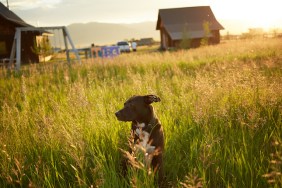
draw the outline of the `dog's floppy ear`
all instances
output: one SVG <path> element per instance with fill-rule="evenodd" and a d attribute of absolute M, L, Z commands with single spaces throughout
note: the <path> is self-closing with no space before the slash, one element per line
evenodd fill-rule
<path fill-rule="evenodd" d="M 145 103 L 150 104 L 154 102 L 160 102 L 161 100 L 158 96 L 154 95 L 148 95 L 144 96 L 144 99 Z"/>

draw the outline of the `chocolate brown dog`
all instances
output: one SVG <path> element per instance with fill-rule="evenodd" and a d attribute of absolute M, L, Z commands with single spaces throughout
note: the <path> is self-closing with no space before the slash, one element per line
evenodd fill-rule
<path fill-rule="evenodd" d="M 164 140 L 164 136 L 162 127 L 160 122 L 156 116 L 153 107 L 150 103 L 156 102 L 160 102 L 160 98 L 154 95 L 146 95 L 144 96 L 134 96 L 130 98 L 124 103 L 124 107 L 120 110 L 115 113 L 116 116 L 119 121 L 131 121 L 132 123 L 131 133 L 134 137 L 134 142 L 138 147 L 142 147 L 145 151 L 145 155 L 148 160 L 144 161 L 151 164 L 154 173 L 158 175 L 159 181 L 159 185 L 163 178 L 163 162 Z"/>

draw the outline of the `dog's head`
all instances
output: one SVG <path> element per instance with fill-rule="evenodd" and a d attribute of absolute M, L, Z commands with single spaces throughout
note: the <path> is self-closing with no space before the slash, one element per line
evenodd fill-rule
<path fill-rule="evenodd" d="M 160 102 L 160 98 L 158 96 L 152 95 L 147 95 L 143 96 L 134 96 L 130 98 L 124 103 L 124 107 L 120 110 L 115 113 L 116 116 L 119 121 L 132 121 L 143 122 L 147 122 L 151 119 L 154 114 L 153 108 L 151 105 L 151 103 L 156 102 Z"/>

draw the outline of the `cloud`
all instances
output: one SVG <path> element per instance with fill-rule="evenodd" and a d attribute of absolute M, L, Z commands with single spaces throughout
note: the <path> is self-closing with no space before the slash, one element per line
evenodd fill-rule
<path fill-rule="evenodd" d="M 15 0 L 9 3 L 9 4 L 13 9 L 26 10 L 34 9 L 38 8 L 42 8 L 49 9 L 55 8 L 63 1 L 61 0 Z"/>

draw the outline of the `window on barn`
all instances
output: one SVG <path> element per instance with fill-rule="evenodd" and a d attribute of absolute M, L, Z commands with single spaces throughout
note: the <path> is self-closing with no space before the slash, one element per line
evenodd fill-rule
<path fill-rule="evenodd" d="M 0 55 L 4 55 L 7 54 L 6 42 L 4 41 L 0 41 Z"/>

